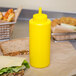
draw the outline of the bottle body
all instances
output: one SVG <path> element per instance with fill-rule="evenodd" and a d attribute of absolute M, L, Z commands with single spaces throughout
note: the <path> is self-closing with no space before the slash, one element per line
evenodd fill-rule
<path fill-rule="evenodd" d="M 36 23 L 31 19 L 29 22 L 29 46 L 30 54 L 29 52 L 30 56 L 30 62 L 31 66 L 38 68 L 42 68 L 48 66 L 50 63 L 50 41 L 51 39 L 50 40 L 51 36 L 50 38 L 51 34 L 51 25 L 50 27 L 51 23 L 49 19 L 48 18 L 47 22 L 42 23 L 40 24 L 41 23 Z"/>

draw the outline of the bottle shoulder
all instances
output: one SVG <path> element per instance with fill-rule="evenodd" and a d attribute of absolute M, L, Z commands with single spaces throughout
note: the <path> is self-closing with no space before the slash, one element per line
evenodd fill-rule
<path fill-rule="evenodd" d="M 35 25 L 39 24 L 38 25 L 50 24 L 51 24 L 51 20 L 49 19 L 48 18 L 46 22 L 36 22 L 32 19 L 30 19 L 29 22 L 29 24 L 37 24 Z"/>

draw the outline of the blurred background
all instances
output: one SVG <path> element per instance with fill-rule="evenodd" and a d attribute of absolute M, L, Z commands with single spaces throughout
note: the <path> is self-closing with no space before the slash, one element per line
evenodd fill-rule
<path fill-rule="evenodd" d="M 76 5 L 76 0 L 0 0 L 0 11 L 6 11 L 10 8 L 19 8 L 17 7 L 22 6 L 23 9 L 20 14 L 18 18 L 18 20 L 16 24 L 15 23 L 15 27 L 12 36 L 11 34 L 11 39 L 18 38 L 29 37 L 29 21 L 33 16 L 33 14 L 37 13 L 39 8 L 39 7 L 43 7 L 42 8 L 43 13 L 47 14 L 48 18 L 51 20 L 55 19 L 56 18 L 65 17 L 63 16 L 68 17 L 72 17 L 76 18 L 76 7 L 75 9 Z"/>
<path fill-rule="evenodd" d="M 76 5 L 76 0 L 0 0 L 0 7 L 15 7 L 15 8 L 21 5 L 22 5 L 24 9 L 36 9 L 36 10 L 40 7 L 42 7 L 43 10 L 52 11 L 65 12 L 71 12 L 75 13 L 76 11 L 76 7 L 75 9 Z"/>

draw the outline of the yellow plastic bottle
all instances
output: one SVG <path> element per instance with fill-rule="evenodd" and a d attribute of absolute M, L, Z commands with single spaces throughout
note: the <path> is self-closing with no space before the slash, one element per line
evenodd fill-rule
<path fill-rule="evenodd" d="M 50 40 L 51 34 L 51 22 L 47 17 L 47 15 L 42 13 L 42 9 L 40 7 L 39 9 L 39 13 L 35 14 L 34 14 L 32 19 L 30 19 L 29 24 L 29 43 L 30 57 L 30 62 L 31 66 L 38 68 L 42 68 L 47 67 L 50 63 L 50 42 L 51 38 Z"/>

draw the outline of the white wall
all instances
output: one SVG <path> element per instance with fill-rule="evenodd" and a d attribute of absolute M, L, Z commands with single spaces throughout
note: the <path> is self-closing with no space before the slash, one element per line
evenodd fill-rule
<path fill-rule="evenodd" d="M 58 11 L 67 12 L 76 12 L 76 0 L 0 0 L 0 6 L 2 7 L 6 7 L 4 6 L 9 7 L 17 7 L 21 5 L 24 7 L 22 8 L 29 9 L 39 9 L 37 8 L 42 7 L 43 10 Z"/>

